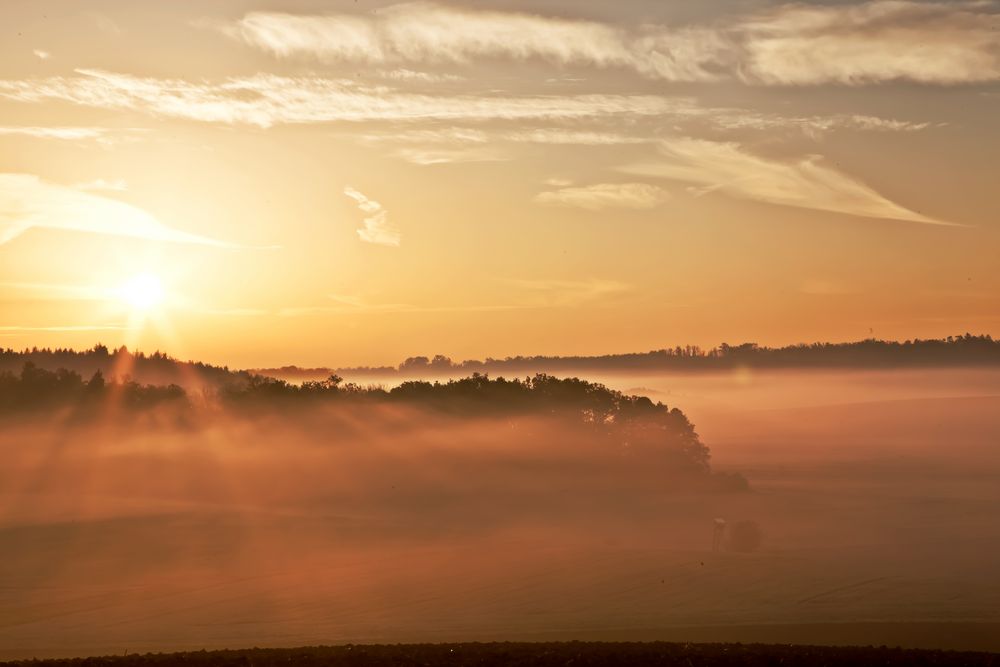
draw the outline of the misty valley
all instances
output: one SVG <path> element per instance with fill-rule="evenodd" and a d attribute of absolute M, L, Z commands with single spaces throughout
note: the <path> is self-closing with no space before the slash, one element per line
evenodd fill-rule
<path fill-rule="evenodd" d="M 595 382 L 541 374 L 515 379 L 478 375 L 367 386 L 338 376 L 298 383 L 161 359 L 143 366 L 138 356 L 99 350 L 77 358 L 79 371 L 47 369 L 44 354 L 0 374 L 0 544 L 0 657 L 13 658 L 252 646 L 295 646 L 342 641 L 428 641 L 693 638 L 703 640 L 902 645 L 996 650 L 1000 588 L 997 576 L 1000 455 L 1000 371 L 988 367 L 863 370 L 734 369 L 716 373 L 604 372 Z M 121 369 L 144 369 L 138 377 L 175 383 L 143 384 Z"/>

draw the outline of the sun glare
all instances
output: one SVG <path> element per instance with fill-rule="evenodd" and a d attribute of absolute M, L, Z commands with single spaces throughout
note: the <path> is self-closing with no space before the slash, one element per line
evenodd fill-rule
<path fill-rule="evenodd" d="M 135 310 L 147 311 L 162 303 L 164 296 L 164 291 L 162 283 L 156 276 L 146 273 L 134 275 L 120 288 L 120 295 L 123 301 L 130 305 Z"/>

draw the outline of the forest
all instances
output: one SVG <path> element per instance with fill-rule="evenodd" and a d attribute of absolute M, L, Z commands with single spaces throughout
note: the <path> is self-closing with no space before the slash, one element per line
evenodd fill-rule
<path fill-rule="evenodd" d="M 465 378 L 444 382 L 408 381 L 390 389 L 346 383 L 338 376 L 299 384 L 257 375 L 235 375 L 217 390 L 192 395 L 181 386 L 142 384 L 129 379 L 108 381 L 100 370 L 86 380 L 78 373 L 68 369 L 46 370 L 26 361 L 20 373 L 0 371 L 0 418 L 61 416 L 75 423 L 110 419 L 122 422 L 144 413 L 170 417 L 170 423 L 207 422 L 222 416 L 250 419 L 272 416 L 282 421 L 308 423 L 317 410 L 345 408 L 355 415 L 364 414 L 372 422 L 392 422 L 386 411 L 397 407 L 424 416 L 465 421 L 484 419 L 540 419 L 558 425 L 560 436 L 568 435 L 580 443 L 608 443 L 640 453 L 655 452 L 676 469 L 708 474 L 710 453 L 683 412 L 642 396 L 630 396 L 596 383 L 541 374 L 521 379 L 492 378 L 477 373 Z"/>
<path fill-rule="evenodd" d="M 723 371 L 744 367 L 762 369 L 870 369 L 993 366 L 1000 365 L 1000 342 L 991 336 L 966 334 L 939 339 L 892 341 L 872 339 L 843 343 L 817 343 L 772 347 L 749 343 L 734 345 L 724 343 L 708 350 L 692 345 L 635 353 L 612 354 L 597 356 L 517 356 L 495 359 L 455 361 L 444 355 L 409 357 L 397 366 L 360 367 L 335 369 L 287 367 L 255 370 L 259 373 L 291 379 L 302 379 L 335 372 L 348 376 L 429 376 L 476 372 L 512 373 L 573 371 L 578 372 L 626 372 L 663 371 L 686 372 Z"/>

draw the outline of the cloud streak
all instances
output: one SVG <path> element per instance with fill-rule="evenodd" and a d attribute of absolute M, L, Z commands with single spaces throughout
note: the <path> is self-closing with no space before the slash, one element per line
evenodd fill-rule
<path fill-rule="evenodd" d="M 368 216 L 364 218 L 362 228 L 357 231 L 362 241 L 375 244 L 398 247 L 401 241 L 401 235 L 397 228 L 391 224 L 388 218 L 388 213 L 379 202 L 373 200 L 354 188 L 347 186 L 344 190 L 344 194 L 356 202 L 359 209 Z"/>
<path fill-rule="evenodd" d="M 340 14 L 303 15 L 269 12 L 251 12 L 236 22 L 223 27 L 224 33 L 278 57 L 307 56 L 326 61 L 345 61 L 371 63 L 419 62 L 465 64 L 478 58 L 539 59 L 561 65 L 580 64 L 631 68 L 648 77 L 680 81 L 701 81 L 717 79 L 716 63 L 725 59 L 730 46 L 715 31 L 693 28 L 674 30 L 645 30 L 633 35 L 620 28 L 596 22 L 547 17 L 524 13 L 476 10 L 445 6 L 430 2 L 416 2 L 392 5 L 373 15 Z"/>
<path fill-rule="evenodd" d="M 406 93 L 382 86 L 364 86 L 348 80 L 313 77 L 284 77 L 261 74 L 252 77 L 230 78 L 215 83 L 138 77 L 95 70 L 79 70 L 77 76 L 18 80 L 0 80 L 0 97 L 25 102 L 64 101 L 86 107 L 143 112 L 154 116 L 233 124 L 247 124 L 262 127 L 284 124 L 379 120 L 405 121 L 427 119 L 450 120 L 566 120 L 607 117 L 656 117 L 677 111 L 677 103 L 669 98 L 650 95 L 515 96 L 495 95 L 469 95 L 437 96 Z"/>
<path fill-rule="evenodd" d="M 880 0 L 875 2 L 827 6 L 815 5 L 788 5 L 745 22 L 741 27 L 744 56 L 743 78 L 749 82 L 786 85 L 808 85 L 828 83 L 855 85 L 897 81 L 912 81 L 927 84 L 958 84 L 1000 80 L 1000 16 L 998 4 L 992 1 L 920 2 L 901 0 Z"/>
<path fill-rule="evenodd" d="M 0 136 L 24 136 L 36 138 L 68 140 L 100 139 L 108 134 L 107 129 L 92 127 L 54 127 L 32 126 L 2 126 L 0 130 Z"/>
<path fill-rule="evenodd" d="M 642 183 L 606 183 L 575 187 L 564 187 L 556 190 L 541 192 L 533 198 L 536 203 L 565 206 L 594 210 L 613 208 L 638 209 L 642 210 L 654 208 L 669 198 L 669 194 L 660 187 Z"/>
<path fill-rule="evenodd" d="M 935 224 L 950 224 L 924 215 L 892 202 L 862 183 L 824 164 L 819 155 L 788 162 L 765 158 L 751 153 L 738 143 L 709 141 L 693 139 L 676 139 L 664 142 L 661 149 L 661 159 L 655 163 L 637 164 L 621 168 L 627 173 L 685 182 L 698 187 L 696 194 L 718 192 L 733 197 L 779 205 L 833 212 L 856 216 Z"/>
<path fill-rule="evenodd" d="M 858 4 L 818 5 L 785 4 L 753 15 L 731 17 L 710 25 L 645 25 L 630 27 L 526 13 L 468 9 L 425 2 L 394 4 L 374 14 L 297 15 L 273 12 L 253 12 L 221 28 L 225 34 L 280 58 L 307 57 L 326 62 L 465 64 L 484 59 L 539 60 L 557 65 L 628 69 L 646 78 L 677 82 L 709 82 L 730 79 L 763 85 L 868 84 L 902 80 L 931 84 L 969 83 L 1000 80 L 997 3 L 987 0 L 920 2 L 910 0 L 878 0 Z"/>
<path fill-rule="evenodd" d="M 349 80 L 314 77 L 284 77 L 261 74 L 249 77 L 197 82 L 173 79 L 144 78 L 93 70 L 80 70 L 77 76 L 0 81 L 0 97 L 27 103 L 63 101 L 86 107 L 146 113 L 153 116 L 213 123 L 250 125 L 268 129 L 273 125 L 373 121 L 396 122 L 421 121 L 476 123 L 483 121 L 511 121 L 549 126 L 489 133 L 480 128 L 456 127 L 442 129 L 405 131 L 394 135 L 405 143 L 483 143 L 500 140 L 515 143 L 604 146 L 645 143 L 656 137 L 652 134 L 610 132 L 605 129 L 552 127 L 559 123 L 645 121 L 704 124 L 722 130 L 797 130 L 812 135 L 839 129 L 863 131 L 913 131 L 927 128 L 929 124 L 860 114 L 846 114 L 791 117 L 733 108 L 701 106 L 691 97 L 599 94 L 522 96 L 495 94 L 431 95 L 407 93 L 388 86 L 368 86 Z M 0 135 L 22 135 L 40 138 L 109 140 L 111 130 L 89 127 L 0 126 Z M 377 140 L 379 135 L 368 134 L 365 140 Z"/>
<path fill-rule="evenodd" d="M 207 245 L 219 247 L 234 247 L 220 241 L 174 229 L 163 224 L 148 213 L 132 205 L 72 188 L 44 182 L 36 176 L 27 174 L 0 174 L 0 245 L 10 241 L 32 228 L 43 228 L 137 238 L 151 241 Z"/>
<path fill-rule="evenodd" d="M 601 300 L 633 290 L 631 285 L 618 281 L 593 278 L 588 280 L 526 279 L 509 279 L 504 282 L 524 292 L 528 297 L 526 304 L 536 307 L 573 307 Z"/>

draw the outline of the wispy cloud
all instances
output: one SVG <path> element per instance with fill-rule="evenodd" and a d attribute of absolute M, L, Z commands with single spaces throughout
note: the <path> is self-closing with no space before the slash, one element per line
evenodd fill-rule
<path fill-rule="evenodd" d="M 396 156 L 413 163 L 427 165 L 440 163 L 502 161 L 512 159 L 511 151 L 499 144 L 543 144 L 593 146 L 614 146 L 618 145 L 651 143 L 654 139 L 603 131 L 586 131 L 555 128 L 538 128 L 513 131 L 488 131 L 476 128 L 460 127 L 394 131 L 364 134 L 359 138 L 366 144 L 387 144 L 397 146 L 393 152 Z"/>
<path fill-rule="evenodd" d="M 412 147 L 404 147 L 396 150 L 395 155 L 404 160 L 415 164 L 424 165 L 469 162 L 494 162 L 506 160 L 510 158 L 494 148 L 477 147 L 471 148 Z"/>
<path fill-rule="evenodd" d="M 1 126 L 0 131 L 0 136 L 4 135 L 25 136 L 39 138 L 69 140 L 96 139 L 103 137 L 108 133 L 104 128 L 84 127 L 53 127 L 31 126 Z"/>
<path fill-rule="evenodd" d="M 0 293 L 5 299 L 67 301 L 86 301 L 105 300 L 114 296 L 114 291 L 94 286 L 27 282 L 0 282 Z"/>
<path fill-rule="evenodd" d="M 374 63 L 419 62 L 463 64 L 478 58 L 540 59 L 562 65 L 573 64 L 630 68 L 646 76 L 677 81 L 705 81 L 719 78 L 718 63 L 727 59 L 732 48 L 716 31 L 698 28 L 667 30 L 652 28 L 631 31 L 598 22 L 549 17 L 525 13 L 465 9 L 428 2 L 416 2 L 392 5 L 373 15 L 348 14 L 304 15 L 256 11 L 222 28 L 225 33 L 279 57 L 306 56 L 324 60 Z"/>
<path fill-rule="evenodd" d="M 502 281 L 524 292 L 527 296 L 527 303 L 536 307 L 564 306 L 577 306 L 627 292 L 634 288 L 629 284 L 614 280 L 596 279 L 586 280 L 528 279 L 509 279 Z"/>
<path fill-rule="evenodd" d="M 355 314 L 401 313 L 433 313 L 456 312 L 487 312 L 519 309 L 523 306 L 508 304 L 487 304 L 423 305 L 403 303 L 373 303 L 363 298 L 357 296 L 336 294 L 330 294 L 329 298 L 335 305 L 321 306 L 323 312 L 333 312 Z"/>
<path fill-rule="evenodd" d="M 314 305 L 282 308 L 276 314 L 282 317 L 299 317 L 326 313 L 356 315 L 383 314 L 489 312 L 524 309 L 531 306 L 508 304 L 486 305 L 473 304 L 439 305 L 423 305 L 404 303 L 374 303 L 357 296 L 332 294 L 328 296 L 331 303 Z"/>
<path fill-rule="evenodd" d="M 407 130 L 397 136 L 403 141 L 423 140 L 474 143 L 497 140 L 521 143 L 593 145 L 639 144 L 654 138 L 637 133 L 588 128 L 552 126 L 573 122 L 638 122 L 655 119 L 660 123 L 701 123 L 724 130 L 755 129 L 759 130 L 792 129 L 814 134 L 836 129 L 910 131 L 929 127 L 924 123 L 857 114 L 801 117 L 756 112 L 744 109 L 703 106 L 690 97 L 646 95 L 612 95 L 604 94 L 519 96 L 498 94 L 433 95 L 404 92 L 391 87 L 363 85 L 351 80 L 314 77 L 283 77 L 261 74 L 250 77 L 225 79 L 217 82 L 136 77 L 94 70 L 79 70 L 76 76 L 0 81 L 0 96 L 29 104 L 53 100 L 64 101 L 87 107 L 141 112 L 156 116 L 229 124 L 247 124 L 265 128 L 279 124 L 329 123 L 343 121 L 439 121 L 459 124 L 493 120 L 547 125 L 488 134 L 480 128 Z M 0 134 L 18 134 L 49 138 L 110 140 L 111 131 L 101 128 L 47 127 L 2 127 Z"/>
<path fill-rule="evenodd" d="M 788 162 L 762 157 L 751 153 L 738 143 L 685 139 L 676 139 L 664 143 L 661 150 L 661 159 L 655 163 L 637 164 L 621 168 L 626 173 L 665 178 L 698 186 L 697 193 L 719 192 L 730 196 L 774 204 L 841 213 L 856 216 L 899 220 L 935 224 L 950 224 L 929 217 L 890 201 L 866 185 L 823 163 L 820 157 L 815 155 Z"/>
<path fill-rule="evenodd" d="M 47 51 L 39 49 L 34 49 L 32 52 L 38 59 L 43 60 L 47 60 L 51 57 L 51 53 Z"/>
<path fill-rule="evenodd" d="M 136 77 L 93 70 L 79 70 L 78 76 L 15 80 L 0 80 L 0 97 L 26 102 L 61 100 L 88 107 L 140 111 L 156 116 L 266 127 L 281 123 L 313 123 L 338 121 L 439 119 L 446 120 L 480 120 L 571 119 L 605 117 L 654 117 L 671 113 L 675 106 L 672 99 L 650 95 L 509 96 L 499 95 L 471 95 L 435 96 L 400 92 L 390 88 L 364 86 L 348 80 L 313 77 L 295 78 L 260 74 L 252 77 L 226 79 L 218 83 Z"/>
<path fill-rule="evenodd" d="M 399 246 L 401 241 L 401 233 L 389 221 L 387 212 L 379 202 L 373 200 L 354 188 L 347 186 L 344 190 L 344 194 L 355 201 L 361 211 L 368 215 L 363 221 L 363 227 L 357 231 L 362 241 L 377 244 L 391 246 Z"/>
<path fill-rule="evenodd" d="M 586 280 L 500 279 L 501 283 L 514 288 L 512 297 L 508 303 L 478 304 L 441 304 L 429 305 L 395 302 L 374 302 L 360 296 L 345 294 L 328 294 L 329 303 L 283 308 L 276 313 L 282 317 L 299 317 L 325 313 L 357 315 L 378 314 L 494 312 L 501 311 L 543 309 L 557 307 L 576 307 L 601 301 L 609 297 L 631 291 L 633 286 L 618 281 L 597 279 Z"/>
<path fill-rule="evenodd" d="M 227 243 L 174 229 L 163 224 L 145 211 L 129 204 L 69 187 L 44 182 L 33 174 L 0 174 L 0 244 L 8 242 L 32 228 L 45 228 L 139 238 L 152 241 L 200 244 L 231 248 Z"/>
<path fill-rule="evenodd" d="M 403 68 L 388 70 L 378 70 L 377 75 L 383 78 L 395 81 L 426 83 L 456 82 L 465 80 L 465 78 L 454 74 L 419 71 Z"/>
<path fill-rule="evenodd" d="M 317 16 L 255 11 L 221 28 L 225 34 L 279 57 L 309 57 L 321 60 L 373 63 L 447 63 L 463 65 L 479 59 L 541 60 L 560 65 L 624 68 L 649 78 L 671 81 L 714 81 L 734 78 L 751 84 L 782 85 L 833 83 L 853 85 L 902 80 L 941 84 L 1000 80 L 1000 51 L 997 47 L 998 5 L 993 0 L 922 1 L 910 0 L 876 0 L 869 2 L 831 5 L 785 4 L 754 14 L 734 17 L 708 25 L 642 25 L 630 27 L 526 13 L 468 9 L 425 2 L 394 4 L 374 14 L 336 13 Z"/>
<path fill-rule="evenodd" d="M 614 132 L 569 130 L 557 128 L 540 128 L 502 134 L 500 138 L 514 142 L 542 144 L 594 146 L 607 146 L 649 143 L 652 137 L 644 137 Z"/>
<path fill-rule="evenodd" d="M 812 137 L 819 137 L 827 133 L 838 130 L 886 132 L 915 132 L 929 128 L 932 124 L 928 122 L 918 122 L 860 114 L 847 114 L 796 116 L 757 113 L 731 109 L 716 110 L 708 116 L 709 121 L 714 127 L 724 130 L 747 130 L 772 132 L 784 130 L 797 131 Z"/>
<path fill-rule="evenodd" d="M 997 81 L 1000 76 L 1000 5 L 992 0 L 961 0 L 949 2 L 922 2 L 907 0 L 878 0 L 871 2 L 830 5 L 798 4 L 786 5 L 747 20 L 739 26 L 743 56 L 742 78 L 751 83 L 792 85 L 834 83 L 854 85 L 903 80 L 931 84 L 949 84 Z"/>
<path fill-rule="evenodd" d="M 543 204 L 567 206 L 593 210 L 612 208 L 643 209 L 654 208 L 669 198 L 669 194 L 658 186 L 642 183 L 606 183 L 575 187 L 563 187 L 556 190 L 542 192 L 534 197 L 534 201 Z"/>
<path fill-rule="evenodd" d="M 92 141 L 104 146 L 109 146 L 123 142 L 135 141 L 150 131 L 142 128 L 117 128 L 66 126 L 0 126 L 0 137 L 4 136 L 27 137 L 38 139 L 66 141 Z"/>
<path fill-rule="evenodd" d="M 123 179 L 118 179 L 108 180 L 100 178 L 92 181 L 76 184 L 74 187 L 79 190 L 90 191 L 102 191 L 120 192 L 128 190 L 128 183 Z"/>

